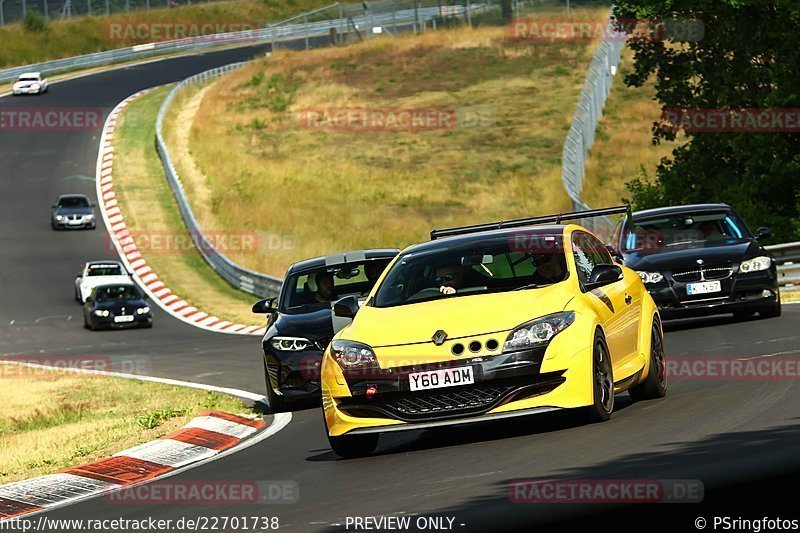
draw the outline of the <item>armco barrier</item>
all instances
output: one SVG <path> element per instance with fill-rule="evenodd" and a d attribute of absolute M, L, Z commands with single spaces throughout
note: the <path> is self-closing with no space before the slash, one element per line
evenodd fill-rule
<path fill-rule="evenodd" d="M 338 30 L 347 26 L 365 29 L 378 26 L 410 25 L 424 22 L 440 15 L 440 8 L 431 0 L 416 3 L 412 0 L 397 0 L 390 2 L 395 10 L 378 13 L 368 10 L 370 3 L 350 4 L 334 3 L 316 10 L 273 23 L 264 28 L 142 44 L 135 46 L 0 70 L 0 83 L 14 80 L 22 73 L 33 71 L 43 72 L 46 76 L 76 70 L 147 58 L 153 56 L 164 55 L 246 43 L 252 44 L 282 41 L 329 35 L 332 29 Z M 324 20 L 311 21 L 308 17 L 321 12 L 335 9 L 343 18 L 336 17 Z M 470 5 L 470 12 L 486 11 L 486 4 Z M 465 14 L 467 9 L 463 6 L 457 6 L 456 16 Z M 285 24 L 288 20 L 304 19 L 303 23 Z"/>
<path fill-rule="evenodd" d="M 773 245 L 764 247 L 775 257 L 778 266 L 779 284 L 782 286 L 800 285 L 800 242 L 794 242 L 783 244 Z"/>

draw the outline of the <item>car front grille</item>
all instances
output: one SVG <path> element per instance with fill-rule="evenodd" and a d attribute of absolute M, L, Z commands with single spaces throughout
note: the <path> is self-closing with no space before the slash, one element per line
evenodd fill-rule
<path fill-rule="evenodd" d="M 508 386 L 502 386 L 488 384 L 459 390 L 449 391 L 426 392 L 400 398 L 386 405 L 386 407 L 407 415 L 419 415 L 450 412 L 483 407 L 494 403 L 514 387 Z"/>
<path fill-rule="evenodd" d="M 725 279 L 731 276 L 733 272 L 733 268 L 730 266 L 711 266 L 713 267 L 685 271 L 675 272 L 671 275 L 675 281 L 684 283 L 695 282 L 703 280 L 720 280 Z"/>

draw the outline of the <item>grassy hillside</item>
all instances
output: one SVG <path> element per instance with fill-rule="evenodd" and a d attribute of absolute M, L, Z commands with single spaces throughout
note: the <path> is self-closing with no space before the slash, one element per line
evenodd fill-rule
<path fill-rule="evenodd" d="M 595 42 L 530 43 L 508 40 L 506 27 L 482 27 L 430 32 L 418 37 L 405 36 L 376 39 L 351 47 L 300 52 L 282 51 L 265 60 L 259 60 L 218 82 L 187 103 L 197 108 L 188 137 L 182 133 L 188 120 L 180 120 L 180 128 L 170 127 L 169 144 L 186 148 L 192 159 L 179 162 L 181 175 L 204 228 L 231 231 L 252 230 L 280 236 L 292 246 L 265 247 L 257 253 L 231 254 L 235 260 L 254 269 L 278 275 L 293 261 L 326 253 L 375 246 L 403 246 L 426 238 L 432 228 L 538 214 L 568 208 L 569 203 L 560 181 L 560 153 Z M 322 129 L 308 126 L 308 111 L 332 109 L 381 111 L 402 109 L 452 111 L 453 126 L 429 131 Z M 605 19 L 608 8 L 574 8 L 573 17 Z M 536 15 L 545 18 L 564 15 L 555 9 L 543 8 Z"/>
<path fill-rule="evenodd" d="M 124 30 L 130 27 L 124 24 L 129 21 L 154 26 L 146 32 L 158 32 L 158 24 L 178 21 L 185 23 L 220 22 L 224 23 L 254 22 L 262 26 L 266 23 L 300 13 L 302 11 L 330 4 L 328 0 L 234 0 L 226 2 L 218 2 L 181 6 L 170 9 L 165 8 L 133 11 L 129 14 L 121 13 L 105 16 L 77 17 L 67 20 L 49 22 L 43 30 L 27 30 L 23 24 L 11 24 L 0 28 L 0 68 L 4 68 L 113 49 L 151 41 L 147 38 L 128 38 L 138 36 L 137 32 L 124 31 L 114 32 L 112 24 L 120 25 Z"/>

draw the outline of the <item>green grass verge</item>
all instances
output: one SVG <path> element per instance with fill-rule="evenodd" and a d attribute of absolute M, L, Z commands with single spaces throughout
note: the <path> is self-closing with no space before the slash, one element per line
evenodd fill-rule
<path fill-rule="evenodd" d="M 182 426 L 199 411 L 213 409 L 242 414 L 253 413 L 240 400 L 217 393 L 155 383 L 29 368 L 14 364 L 1 364 L 0 369 L 0 402 L 4 407 L 0 415 L 0 484 L 42 475 L 111 455 L 125 449 L 160 437 Z"/>
<path fill-rule="evenodd" d="M 165 87 L 153 91 L 133 101 L 121 114 L 115 134 L 114 184 L 116 193 L 124 214 L 127 227 L 136 237 L 145 260 L 171 290 L 192 305 L 208 313 L 230 321 L 257 325 L 263 320 L 249 312 L 255 297 L 232 287 L 216 273 L 193 247 L 175 251 L 155 246 L 147 247 L 148 236 L 180 236 L 185 242 L 186 230 L 175 199 L 165 177 L 160 160 L 154 148 L 155 122 L 158 110 L 169 89 Z"/>

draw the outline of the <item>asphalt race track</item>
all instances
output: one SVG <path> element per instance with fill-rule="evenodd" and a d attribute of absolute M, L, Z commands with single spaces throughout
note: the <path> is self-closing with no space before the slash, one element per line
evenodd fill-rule
<path fill-rule="evenodd" d="M 758 519 L 770 510 L 766 502 L 782 493 L 775 479 L 800 473 L 800 385 L 796 380 L 703 380 L 672 382 L 666 400 L 632 404 L 625 393 L 618 398 L 615 415 L 609 423 L 582 427 L 568 413 L 446 430 L 408 433 L 384 438 L 375 457 L 341 461 L 328 448 L 318 408 L 296 412 L 287 428 L 257 445 L 171 478 L 193 480 L 289 480 L 299 484 L 299 502 L 273 506 L 119 505 L 98 498 L 47 513 L 58 518 L 164 518 L 230 516 L 278 516 L 282 530 L 343 530 L 347 517 L 416 514 L 454 517 L 454 530 L 501 530 L 566 519 L 605 524 L 646 515 L 646 522 L 621 526 L 661 531 L 668 523 L 674 531 L 695 531 L 694 518 L 719 513 Z M 155 308 L 154 329 L 94 333 L 82 328 L 81 308 L 73 299 L 73 278 L 84 260 L 116 257 L 103 228 L 86 232 L 53 232 L 49 225 L 50 206 L 60 193 L 77 192 L 95 197 L 94 176 L 100 132 L 0 132 L 0 355 L 102 355 L 143 358 L 151 375 L 264 392 L 259 338 L 213 333 L 189 326 Z M 264 49 L 245 48 L 148 63 L 55 84 L 43 97 L 1 98 L 0 109 L 54 107 L 102 108 L 104 113 L 137 90 L 179 80 L 206 69 L 250 58 Z M 705 503 L 640 505 L 636 510 L 577 505 L 543 505 L 511 503 L 507 484 L 517 478 L 700 479 L 705 485 Z M 800 306 L 786 305 L 781 319 L 740 322 L 724 317 L 667 323 L 667 354 L 673 357 L 795 357 L 800 354 Z"/>

